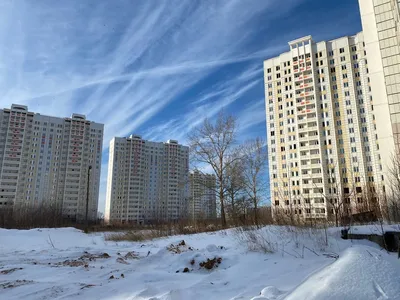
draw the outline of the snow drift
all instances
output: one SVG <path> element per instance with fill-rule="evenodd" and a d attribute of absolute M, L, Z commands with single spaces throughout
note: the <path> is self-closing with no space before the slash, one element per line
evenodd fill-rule
<path fill-rule="evenodd" d="M 400 299 L 400 263 L 396 258 L 374 248 L 355 246 L 345 250 L 341 257 L 335 262 L 310 277 L 293 291 L 286 299 L 291 300 L 305 299 L 312 300 L 359 300 L 377 299 L 381 300 L 386 299 Z"/>
<path fill-rule="evenodd" d="M 89 300 L 93 299 L 114 300 L 174 300 L 191 299 L 202 300 L 295 299 L 299 300 L 308 299 L 364 299 L 400 299 L 400 262 L 394 254 L 388 254 L 370 241 L 353 241 L 340 239 L 340 228 L 332 228 L 328 230 L 304 229 L 282 226 L 265 226 L 250 235 L 252 244 L 259 238 L 273 249 L 272 253 L 259 252 L 246 238 L 249 229 L 243 230 L 232 229 L 218 232 L 168 237 L 143 242 L 121 242 L 105 241 L 104 233 L 86 234 L 73 228 L 18 230 L 0 229 L 0 299 L 14 300 L 59 299 Z M 364 231 L 373 230 L 373 226 L 358 229 Z"/>

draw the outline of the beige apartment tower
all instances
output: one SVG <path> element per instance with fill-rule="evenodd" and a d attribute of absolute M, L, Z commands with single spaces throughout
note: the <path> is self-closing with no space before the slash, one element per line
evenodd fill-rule
<path fill-rule="evenodd" d="M 377 127 L 377 105 L 381 100 L 375 96 L 371 89 L 370 64 L 375 64 L 374 59 L 367 59 L 366 45 L 363 33 L 358 34 L 329 41 L 315 42 L 308 36 L 289 42 L 289 51 L 278 56 L 264 61 L 264 69 L 270 185 L 272 208 L 274 216 L 280 213 L 304 219 L 327 218 L 336 213 L 335 208 L 343 203 L 343 211 L 348 214 L 371 210 L 370 206 L 379 202 L 378 197 L 384 187 L 380 149 L 387 146 L 378 142 L 380 137 Z M 366 201 L 366 193 L 371 198 Z"/>
<path fill-rule="evenodd" d="M 212 219 L 216 218 L 216 179 L 215 175 L 211 174 L 204 174 L 196 170 L 190 173 L 190 186 L 189 190 L 190 192 L 188 210 L 189 215 L 190 219 L 194 220 L 205 219 Z"/>
<path fill-rule="evenodd" d="M 11 110 L 7 108 L 0 110 L 0 208 L 24 208 L 29 209 L 43 206 L 50 206 L 62 210 L 64 216 L 72 219 L 83 220 L 86 212 L 87 182 L 89 176 L 89 204 L 88 215 L 89 219 L 96 219 L 98 202 L 103 134 L 103 124 L 87 121 L 84 115 L 74 114 L 69 118 L 62 118 L 42 115 L 29 111 L 27 106 L 13 104 Z M 88 174 L 89 166 L 91 166 L 90 174 Z"/>
<path fill-rule="evenodd" d="M 365 45 L 369 59 L 369 76 L 372 87 L 372 96 L 374 100 L 374 113 L 376 117 L 377 131 L 379 144 L 382 145 L 380 151 L 382 159 L 382 165 L 385 176 L 390 183 L 393 172 L 392 171 L 396 155 L 399 160 L 400 150 L 400 44 L 400 22 L 399 5 L 400 1 L 396 0 L 359 0 L 360 11 L 363 29 Z"/>
<path fill-rule="evenodd" d="M 172 221 L 187 217 L 187 210 L 189 191 L 189 148 L 180 144 L 174 140 L 170 140 L 165 143 L 147 141 L 136 135 L 132 135 L 127 138 L 114 137 L 110 143 L 105 218 L 108 222 L 135 223 L 139 224 L 162 221 Z"/>

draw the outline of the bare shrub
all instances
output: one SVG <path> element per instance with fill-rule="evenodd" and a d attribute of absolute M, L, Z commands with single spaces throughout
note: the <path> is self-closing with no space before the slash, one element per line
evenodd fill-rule
<path fill-rule="evenodd" d="M 319 228 L 315 226 L 314 227 L 304 226 L 286 226 L 281 228 L 283 229 L 281 230 L 286 231 L 285 239 L 289 241 L 294 243 L 294 247 L 300 249 L 304 250 L 305 249 L 311 251 L 309 252 L 317 253 L 317 251 L 325 251 L 330 247 L 329 242 L 328 235 L 326 227 L 322 226 Z M 305 255 L 301 255 L 302 258 Z"/>
<path fill-rule="evenodd" d="M 276 247 L 272 241 L 267 231 L 263 230 L 253 226 L 247 227 L 240 227 L 235 229 L 235 233 L 236 237 L 240 243 L 246 244 L 249 251 L 268 253 L 272 253 L 276 252 Z"/>

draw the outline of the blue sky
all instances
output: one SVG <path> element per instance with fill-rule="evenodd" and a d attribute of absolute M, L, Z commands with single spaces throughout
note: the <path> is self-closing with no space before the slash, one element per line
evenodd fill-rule
<path fill-rule="evenodd" d="M 185 143 L 186 134 L 206 116 L 212 118 L 222 108 L 238 117 L 241 140 L 257 136 L 265 137 L 265 116 L 262 61 L 288 49 L 287 41 L 311 34 L 316 41 L 354 34 L 361 30 L 361 25 L 357 0 L 201 0 L 94 0 L 42 1 L 2 0 L 0 6 L 0 107 L 9 107 L 12 103 L 27 104 L 31 111 L 63 117 L 76 113 L 86 114 L 89 119 L 105 124 L 104 148 L 99 210 L 104 211 L 109 140 L 114 136 L 127 136 L 133 133 L 140 134 L 145 138 L 160 141 L 175 139 Z"/>

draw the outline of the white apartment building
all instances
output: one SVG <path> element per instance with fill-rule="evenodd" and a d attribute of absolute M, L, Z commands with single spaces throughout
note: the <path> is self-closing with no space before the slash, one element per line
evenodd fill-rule
<path fill-rule="evenodd" d="M 215 175 L 211 174 L 204 174 L 198 171 L 190 172 L 190 185 L 189 210 L 188 210 L 190 219 L 194 220 L 203 219 L 212 219 L 216 218 L 216 180 Z"/>
<path fill-rule="evenodd" d="M 396 0 L 359 0 L 359 4 L 363 29 L 365 45 L 369 59 L 369 77 L 371 81 L 372 89 L 372 96 L 374 100 L 374 110 L 376 118 L 378 136 L 380 145 L 384 145 L 380 150 L 384 173 L 390 183 L 394 156 L 400 156 L 400 49 L 400 1 Z"/>
<path fill-rule="evenodd" d="M 110 222 L 124 222 L 142 223 L 161 220 L 175 220 L 186 217 L 189 192 L 189 147 L 178 144 L 176 140 L 170 140 L 165 143 L 148 141 L 135 134 L 127 138 L 114 137 L 110 143 L 105 219 Z"/>
<path fill-rule="evenodd" d="M 376 101 L 380 101 L 371 91 L 369 65 L 372 59 L 367 59 L 363 33 L 359 33 L 354 36 L 344 37 L 329 41 L 315 42 L 308 36 L 289 42 L 289 51 L 278 56 L 264 61 L 264 69 L 270 184 L 271 199 L 274 216 L 278 212 L 305 218 L 326 218 L 335 212 L 331 203 L 343 203 L 344 210 L 349 214 L 367 209 L 363 193 L 368 191 L 369 195 L 376 195 L 384 188 L 382 172 L 382 158 L 379 153 L 381 146 L 377 141 L 379 137 L 376 125 Z M 375 201 L 379 198 L 373 197 Z"/>
<path fill-rule="evenodd" d="M 103 134 L 104 125 L 86 120 L 84 115 L 74 114 L 69 118 L 62 118 L 42 115 L 29 111 L 27 106 L 13 104 L 11 110 L 7 108 L 0 110 L 0 208 L 19 207 L 29 208 L 44 205 L 62 209 L 64 216 L 74 219 L 84 220 L 86 211 L 88 169 L 91 165 L 88 218 L 94 220 L 97 216 Z"/>

